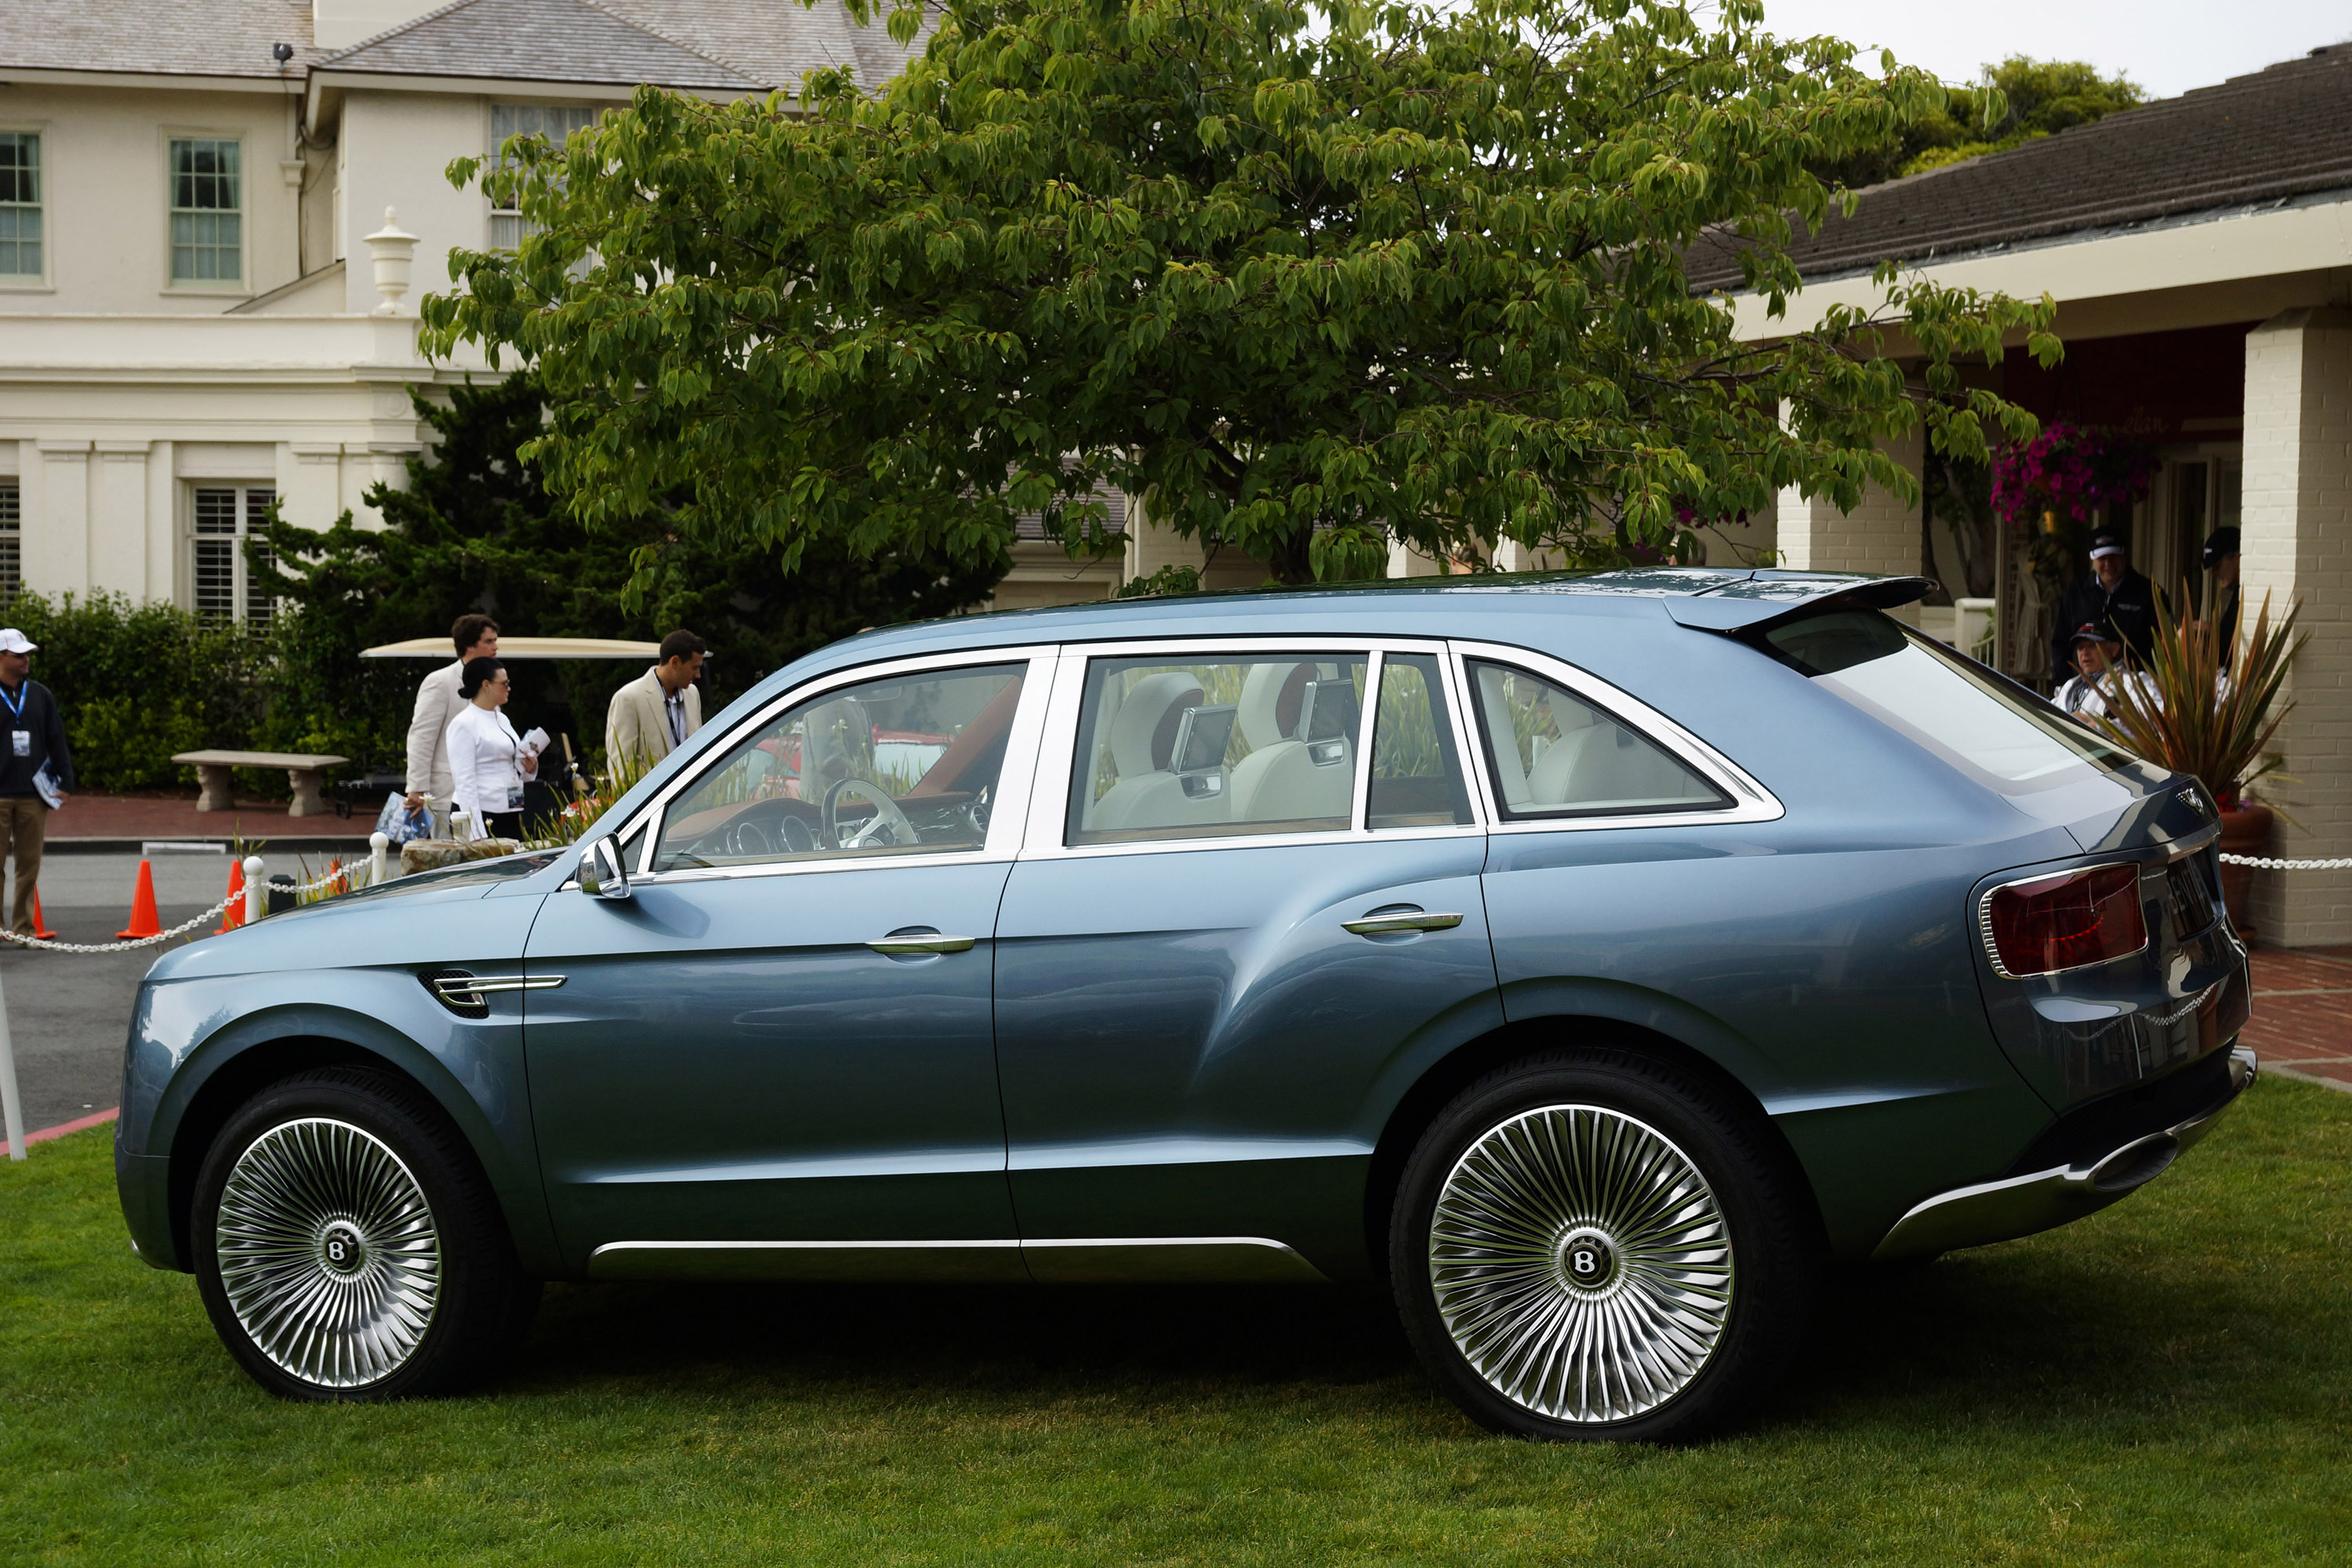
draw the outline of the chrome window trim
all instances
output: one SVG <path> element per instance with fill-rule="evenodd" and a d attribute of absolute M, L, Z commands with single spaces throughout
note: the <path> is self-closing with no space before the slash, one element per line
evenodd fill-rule
<path fill-rule="evenodd" d="M 1378 712 L 1378 686 L 1372 685 L 1388 652 L 1434 656 L 1442 673 L 1449 668 L 1444 639 L 1339 634 L 1326 636 L 1170 637 L 1062 645 L 1054 696 L 1036 757 L 1027 834 L 1018 858 L 1024 860 L 1080 859 L 1116 856 L 1478 837 L 1486 831 L 1483 823 L 1376 830 L 1366 828 L 1370 740 Z M 1066 843 L 1071 781 L 1088 667 L 1093 660 L 1152 658 L 1172 662 L 1360 653 L 1367 656 L 1367 694 L 1358 734 L 1358 763 L 1349 826 L 1286 833 L 1241 834 L 1074 846 Z M 1446 675 L 1459 750 L 1462 710 Z M 1480 816 L 1475 787 L 1471 790 L 1474 819 Z"/>
<path fill-rule="evenodd" d="M 737 724 L 710 747 L 710 754 L 670 782 L 612 835 L 617 841 L 641 834 L 630 884 L 668 886 L 734 878 L 808 874 L 888 865 L 968 865 L 1008 862 L 1014 859 L 1025 827 L 1030 779 L 1055 671 L 1057 644 L 965 650 L 898 658 L 830 671 L 779 695 Z M 739 742 L 796 706 L 838 689 L 895 677 L 1019 662 L 1028 665 L 999 778 L 998 807 L 991 816 L 987 842 L 979 849 L 893 856 L 845 854 L 824 858 L 654 872 L 652 866 L 669 805 L 728 761 Z"/>
<path fill-rule="evenodd" d="M 1632 828 L 1667 828 L 1776 821 L 1786 816 L 1785 806 L 1754 776 L 1698 736 L 1663 713 L 1604 680 L 1552 656 L 1513 646 L 1449 639 L 1455 687 L 1462 696 L 1461 729 L 1468 729 L 1474 798 L 1494 834 L 1612 831 Z M 1472 658 L 1515 667 L 1559 686 L 1643 735 L 1724 793 L 1730 805 L 1691 811 L 1507 819 L 1491 774 L 1491 761 L 1467 707 L 1475 688 L 1465 666 Z"/>
<path fill-rule="evenodd" d="M 2032 883 L 2085 875 L 2123 866 L 2134 869 L 2137 888 L 2144 889 L 2147 881 L 2147 864 L 2139 861 L 2110 859 L 2086 865 L 2066 866 L 2006 880 L 1987 889 L 1979 900 L 1978 924 L 1980 941 L 1992 970 L 2000 978 L 2021 981 L 2039 980 L 2073 973 L 2136 957 L 2147 952 L 2155 935 L 2143 910 L 2143 940 L 2138 948 L 2085 963 L 2021 975 L 2007 971 L 1999 954 L 1990 922 L 1990 904 L 2000 891 Z M 2154 863 L 2159 870 L 2170 864 L 2170 858 Z"/>

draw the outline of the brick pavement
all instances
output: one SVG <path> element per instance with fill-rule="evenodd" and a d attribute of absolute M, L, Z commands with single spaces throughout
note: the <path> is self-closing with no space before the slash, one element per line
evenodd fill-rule
<path fill-rule="evenodd" d="M 373 814 L 343 818 L 331 814 L 295 818 L 287 816 L 286 803 L 241 800 L 232 810 L 199 813 L 194 793 L 182 796 L 115 796 L 77 794 L 49 822 L 48 840 L 163 840 L 350 837 L 364 840 L 374 826 Z"/>
<path fill-rule="evenodd" d="M 2241 1038 L 2257 1052 L 2263 1072 L 2273 1071 L 2352 1092 L 2352 947 L 2293 950 L 2256 948 L 2252 954 L 2253 989 L 2252 1016 Z"/>

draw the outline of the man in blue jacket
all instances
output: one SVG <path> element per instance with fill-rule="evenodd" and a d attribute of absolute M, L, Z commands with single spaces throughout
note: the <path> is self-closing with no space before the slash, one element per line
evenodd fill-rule
<path fill-rule="evenodd" d="M 16 882 L 9 929 L 28 938 L 36 933 L 32 913 L 49 810 L 62 805 L 74 787 L 72 763 L 58 705 L 48 689 L 29 678 L 29 656 L 37 647 L 15 627 L 0 628 L 0 731 L 5 731 L 7 743 L 0 746 L 0 860 L 5 860 L 13 846 Z"/>

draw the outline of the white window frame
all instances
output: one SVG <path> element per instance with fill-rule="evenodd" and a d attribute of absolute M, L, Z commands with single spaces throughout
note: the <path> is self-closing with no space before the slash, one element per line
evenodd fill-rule
<path fill-rule="evenodd" d="M 583 113 L 587 117 L 577 129 L 594 124 L 605 106 L 594 103 L 493 101 L 485 106 L 487 170 L 494 173 L 505 167 L 501 151 L 507 138 L 498 133 L 498 120 L 501 111 Z M 531 229 L 518 207 L 500 207 L 492 203 L 488 205 L 485 250 L 512 254 Z M 512 243 L 501 243 L 501 225 L 512 226 Z M 551 135 L 550 141 L 559 146 L 561 142 Z"/>
<path fill-rule="evenodd" d="M 250 296 L 251 270 L 250 171 L 246 154 L 247 139 L 242 131 L 167 127 L 162 132 L 163 257 L 163 291 L 168 294 L 188 294 Z M 174 219 L 184 215 L 232 215 L 237 219 L 236 258 L 239 275 L 235 279 L 181 279 L 174 274 Z M 180 208 L 176 204 L 175 145 L 184 142 L 226 143 L 236 147 L 236 208 Z"/>
<path fill-rule="evenodd" d="M 231 548 L 231 612 L 226 624 L 267 627 L 277 618 L 275 598 L 262 616 L 254 616 L 249 569 L 243 546 L 266 511 L 278 498 L 275 482 L 204 479 L 186 481 L 186 538 L 188 544 L 187 606 L 200 615 L 205 611 L 198 599 L 198 574 L 202 544 L 227 542 Z M 226 491 L 235 496 L 235 533 L 199 532 L 198 495 L 206 491 Z M 256 508 L 255 497 L 264 498 Z"/>
<path fill-rule="evenodd" d="M 8 203 L 5 211 L 33 213 L 39 232 L 37 243 L 41 265 L 37 272 L 0 272 L 0 291 L 50 291 L 54 239 L 47 201 L 49 164 L 47 160 L 47 126 L 38 124 L 0 123 L 0 135 L 30 137 L 35 150 L 35 196 L 30 203 Z"/>

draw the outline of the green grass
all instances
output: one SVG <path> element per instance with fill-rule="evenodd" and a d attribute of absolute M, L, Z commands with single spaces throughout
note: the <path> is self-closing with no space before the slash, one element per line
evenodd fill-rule
<path fill-rule="evenodd" d="M 137 1264 L 115 1212 L 106 1131 L 37 1148 L 28 1165 L 0 1167 L 0 1560 L 12 1563 L 2344 1563 L 2351 1537 L 2352 1097 L 2266 1080 L 2210 1140 L 2147 1193 L 2062 1233 L 1955 1257 L 1899 1279 L 1846 1281 L 1774 1412 L 1750 1430 L 1689 1451 L 1537 1447 L 1477 1435 L 1424 1384 L 1394 1328 L 1374 1305 L 1334 1292 L 1202 1290 L 1017 1292 L 589 1287 L 555 1289 L 512 1375 L 484 1397 L 394 1406 L 314 1407 L 273 1402 L 238 1374 L 210 1334 L 191 1280 Z"/>

